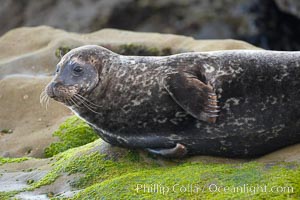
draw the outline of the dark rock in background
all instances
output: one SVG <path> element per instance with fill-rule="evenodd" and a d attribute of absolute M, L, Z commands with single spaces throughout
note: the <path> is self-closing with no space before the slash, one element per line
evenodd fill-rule
<path fill-rule="evenodd" d="M 275 0 L 276 3 L 280 10 L 281 10 L 292 15 L 294 15 L 298 17 L 299 19 L 300 17 L 300 1 L 298 0 Z"/>
<path fill-rule="evenodd" d="M 192 36 L 198 39 L 223 39 L 227 38 L 242 39 L 256 45 L 266 49 L 283 50 L 300 50 L 300 40 L 298 36 L 300 32 L 299 5 L 299 1 L 293 0 L 229 0 L 225 1 L 211 0 L 103 0 L 99 1 L 95 0 L 76 0 L 70 1 L 48 0 L 39 1 L 33 0 L 0 0 L 1 5 L 0 12 L 0 35 L 11 29 L 20 26 L 28 26 L 47 25 L 75 32 L 89 32 L 109 27 L 129 30 L 151 32 L 171 33 Z"/>
<path fill-rule="evenodd" d="M 286 13 L 287 9 L 282 7 L 278 7 L 277 2 L 281 2 L 280 6 L 286 0 L 276 0 L 276 2 L 272 0 L 265 0 L 258 4 L 257 4 L 252 7 L 251 12 L 256 13 L 255 25 L 258 30 L 256 35 L 249 36 L 238 38 L 243 39 L 251 43 L 266 49 L 283 50 L 300 50 L 300 40 L 299 36 L 300 32 L 300 18 L 291 11 L 291 10 Z M 295 0 L 293 6 L 300 5 L 299 0 L 298 3 Z M 292 1 L 289 2 L 292 3 Z"/>

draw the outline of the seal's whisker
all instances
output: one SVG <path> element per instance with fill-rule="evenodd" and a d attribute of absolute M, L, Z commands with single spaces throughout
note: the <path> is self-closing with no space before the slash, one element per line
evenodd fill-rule
<path fill-rule="evenodd" d="M 72 100 L 73 103 L 78 107 L 83 107 L 79 104 L 83 104 L 82 100 L 80 100 L 76 98 L 75 97 L 75 96 L 72 97 L 68 99 Z M 74 98 L 73 99 L 73 97 L 74 97 Z"/>
<path fill-rule="evenodd" d="M 95 105 L 87 99 L 84 97 L 78 94 L 73 95 L 75 96 L 83 102 L 89 103 L 89 104 L 91 107 L 95 107 Z M 90 104 L 91 104 L 92 105 L 90 105 Z"/>
<path fill-rule="evenodd" d="M 84 99 L 80 96 L 76 95 L 73 96 L 76 98 L 79 102 L 80 100 L 80 103 L 88 105 L 89 107 L 93 109 L 97 109 L 98 108 L 93 105 L 89 104 L 89 101 L 88 101 Z"/>
<path fill-rule="evenodd" d="M 72 103 L 73 102 L 68 99 L 64 98 L 67 103 L 71 105 Z M 74 103 L 73 103 L 73 104 L 77 105 Z"/>
<path fill-rule="evenodd" d="M 78 96 L 74 96 L 74 97 L 78 102 L 79 100 L 81 104 L 84 104 L 82 105 L 92 110 L 93 112 L 95 108 L 92 107 L 83 101 L 82 99 L 78 98 Z M 95 112 L 96 112 L 96 111 L 95 110 Z"/>
<path fill-rule="evenodd" d="M 48 110 L 48 106 L 50 105 L 50 99 L 48 95 L 45 97 L 47 98 L 46 103 L 46 110 Z"/>
<path fill-rule="evenodd" d="M 97 107 L 101 108 L 102 106 L 96 104 L 92 102 L 86 98 L 79 94 L 74 94 L 80 97 L 87 102 Z"/>
<path fill-rule="evenodd" d="M 49 99 L 50 99 L 45 90 L 43 90 L 40 95 L 40 103 L 42 106 L 46 105 L 46 109 L 47 109 L 47 105 L 48 107 L 47 102 L 49 103 Z"/>
<path fill-rule="evenodd" d="M 75 98 L 73 99 L 76 99 L 81 105 L 84 101 L 84 99 L 78 98 L 80 97 L 75 94 L 73 97 Z"/>
<path fill-rule="evenodd" d="M 65 101 L 66 100 L 69 102 L 73 103 L 75 106 L 80 107 L 76 102 L 76 101 L 71 98 L 67 99 L 65 97 Z"/>
<path fill-rule="evenodd" d="M 79 104 L 82 104 L 83 105 L 83 107 L 87 107 L 82 102 L 79 102 L 79 104 L 78 103 L 77 101 L 79 100 L 75 98 L 74 96 L 73 97 L 69 98 L 69 99 L 76 107 L 82 107 L 82 106 L 79 105 Z M 89 108 L 88 108 L 90 110 Z M 74 97 L 74 98 L 73 97 Z"/>
<path fill-rule="evenodd" d="M 86 103 L 84 101 L 80 102 L 89 110 L 94 113 L 99 114 L 100 114 L 100 113 L 96 111 L 92 108 Z M 73 95 L 75 96 L 72 97 L 77 98 L 78 101 L 78 96 Z M 71 98 L 69 99 L 73 100 L 73 102 L 75 101 Z M 78 106 L 77 103 L 76 105 Z"/>
<path fill-rule="evenodd" d="M 45 90 L 43 90 L 40 95 L 40 103 L 42 104 L 43 103 L 43 99 L 46 93 Z"/>
<path fill-rule="evenodd" d="M 48 96 L 46 95 L 45 94 L 42 98 L 42 103 L 45 104 L 47 100 Z"/>

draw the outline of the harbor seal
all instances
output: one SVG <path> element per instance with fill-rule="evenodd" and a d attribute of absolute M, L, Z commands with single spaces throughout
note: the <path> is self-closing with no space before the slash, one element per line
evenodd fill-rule
<path fill-rule="evenodd" d="M 160 57 L 126 56 L 120 55 L 102 47 L 94 45 L 87 45 L 72 50 L 64 56 L 58 64 L 55 76 L 46 88 L 48 96 L 66 105 L 95 129 L 102 139 L 113 145 L 137 149 L 144 149 L 152 153 L 168 157 L 182 157 L 190 155 L 210 155 L 232 157 L 254 157 L 262 155 L 282 147 L 300 142 L 300 52 L 286 52 L 259 50 L 235 50 L 208 52 L 194 52 Z"/>

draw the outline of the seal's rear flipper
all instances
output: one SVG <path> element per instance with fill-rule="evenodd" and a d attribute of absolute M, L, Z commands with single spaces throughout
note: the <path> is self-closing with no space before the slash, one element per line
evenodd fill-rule
<path fill-rule="evenodd" d="M 151 153 L 163 156 L 163 157 L 172 158 L 180 158 L 184 157 L 187 153 L 187 150 L 185 146 L 181 144 L 177 143 L 175 147 L 174 148 L 166 149 L 155 149 L 147 148 L 146 150 Z"/>
<path fill-rule="evenodd" d="M 164 86 L 170 95 L 175 101 L 179 105 L 186 111 L 191 115 L 197 119 L 211 123 L 215 123 L 218 116 L 219 111 L 219 107 L 217 104 L 217 96 L 213 90 L 211 86 L 204 83 L 196 76 L 190 73 L 181 71 L 177 73 L 169 74 L 167 76 L 164 80 Z"/>

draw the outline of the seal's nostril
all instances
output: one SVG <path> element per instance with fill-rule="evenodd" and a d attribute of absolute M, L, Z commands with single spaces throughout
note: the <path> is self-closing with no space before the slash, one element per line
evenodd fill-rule
<path fill-rule="evenodd" d="M 56 87 L 57 83 L 55 82 L 51 82 L 47 87 L 46 91 L 48 96 L 51 98 L 54 98 L 55 97 L 54 88 Z"/>

